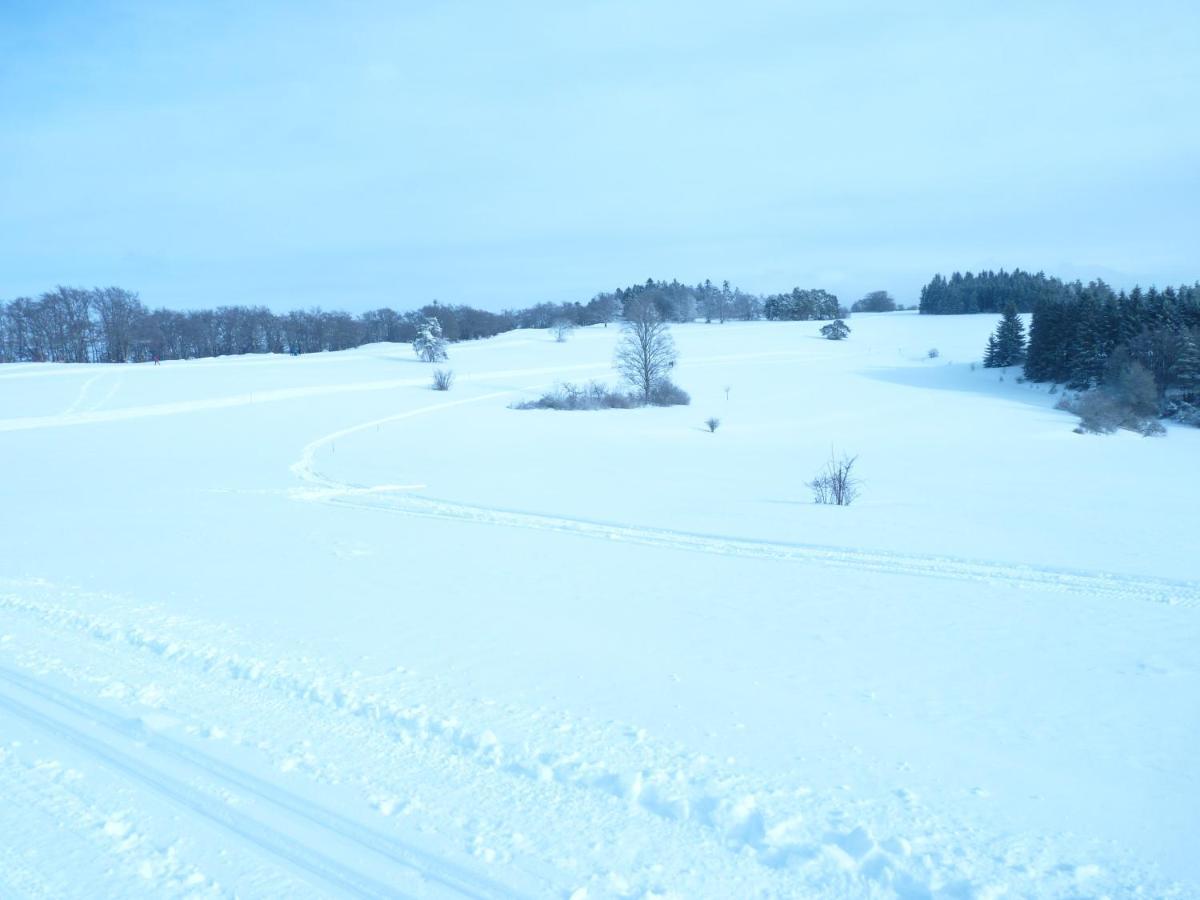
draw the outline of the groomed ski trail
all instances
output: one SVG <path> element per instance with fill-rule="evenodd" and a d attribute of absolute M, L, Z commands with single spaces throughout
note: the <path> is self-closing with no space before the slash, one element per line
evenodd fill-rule
<path fill-rule="evenodd" d="M 402 898 L 410 895 L 356 870 L 325 852 L 343 843 L 460 896 L 485 900 L 520 896 L 502 885 L 450 865 L 441 860 L 186 745 L 146 728 L 140 720 L 124 718 L 5 666 L 0 666 L 0 708 L 110 769 L 249 842 L 270 855 L 304 871 L 342 893 L 362 897 Z M 315 827 L 322 836 L 320 842 L 299 840 L 174 777 L 167 771 L 181 768 L 236 795 L 248 795 L 309 830 Z M 102 738 L 85 733 L 80 724 L 98 726 L 106 735 Z M 30 697 L 42 702 L 40 711 L 27 704 Z M 121 750 L 130 743 L 146 753 Z"/>

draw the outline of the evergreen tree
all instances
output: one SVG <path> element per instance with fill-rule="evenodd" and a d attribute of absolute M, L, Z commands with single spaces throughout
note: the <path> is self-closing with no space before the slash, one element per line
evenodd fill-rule
<path fill-rule="evenodd" d="M 1200 391 L 1200 334 L 1192 330 L 1185 330 L 1180 335 L 1181 344 L 1178 356 L 1174 362 L 1171 373 L 1173 382 L 1186 393 Z"/>
<path fill-rule="evenodd" d="M 418 328 L 418 332 L 412 344 L 415 353 L 425 362 L 437 362 L 446 360 L 448 356 L 446 348 L 447 342 L 443 335 L 441 324 L 438 319 L 431 316 L 425 318 Z"/>
<path fill-rule="evenodd" d="M 984 354 L 983 365 L 987 368 L 995 368 L 1001 365 L 998 361 L 998 346 L 997 337 L 994 333 L 988 337 L 987 347 Z"/>
<path fill-rule="evenodd" d="M 1024 328 L 1019 318 L 1015 303 L 1011 302 L 1006 305 L 1001 321 L 994 334 L 990 337 L 984 360 L 985 367 L 1004 367 L 1020 364 L 1025 358 L 1026 350 Z"/>

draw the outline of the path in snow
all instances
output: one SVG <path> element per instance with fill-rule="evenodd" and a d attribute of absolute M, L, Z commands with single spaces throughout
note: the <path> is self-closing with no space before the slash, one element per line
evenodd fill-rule
<path fill-rule="evenodd" d="M 0 710 L 41 737 L 25 767 L 9 765 L 25 748 L 0 753 L 0 793 L 17 796 L 33 765 L 86 773 L 69 790 L 96 780 L 96 767 L 118 776 L 135 793 L 123 803 L 120 821 L 139 820 L 159 801 L 185 817 L 173 826 L 189 837 L 143 888 L 151 894 L 212 869 L 215 861 L 192 852 L 198 823 L 323 894 L 360 897 L 447 896 L 491 897 L 562 896 L 587 887 L 593 896 L 708 895 L 945 897 L 1014 895 L 1073 896 L 1089 891 L 1162 895 L 1173 890 L 1110 848 L 1096 848 L 1093 858 L 1070 862 L 1050 840 L 1021 835 L 985 838 L 968 825 L 926 808 L 910 791 L 870 799 L 754 777 L 648 737 L 640 730 L 542 711 L 448 704 L 439 685 L 402 672 L 381 679 L 351 672 L 334 663 L 243 640 L 226 627 L 39 582 L 0 583 L 0 603 L 12 638 L 0 643 Z M 94 837 L 113 817 L 86 802 L 65 825 L 73 840 Z M 239 894 L 256 878 L 260 894 L 285 895 L 295 889 L 245 860 L 235 875 Z M 535 744 L 499 741 L 490 728 L 506 716 L 538 736 Z M 455 860 L 417 845 L 415 837 L 443 848 L 461 848 Z"/>
<path fill-rule="evenodd" d="M 290 471 L 316 489 L 293 492 L 297 498 L 417 517 L 463 520 L 488 525 L 542 530 L 674 550 L 813 564 L 896 575 L 909 575 L 1001 584 L 1014 587 L 1083 593 L 1095 596 L 1116 596 L 1192 607 L 1200 605 L 1200 583 L 1111 574 L 1083 572 L 988 561 L 830 546 L 789 544 L 701 534 L 509 510 L 400 494 L 421 489 L 422 485 L 363 485 L 337 481 L 315 470 L 316 453 L 341 438 L 384 425 L 469 404 L 497 399 L 514 392 L 502 391 L 427 406 L 349 426 L 317 438 L 306 445 Z"/>

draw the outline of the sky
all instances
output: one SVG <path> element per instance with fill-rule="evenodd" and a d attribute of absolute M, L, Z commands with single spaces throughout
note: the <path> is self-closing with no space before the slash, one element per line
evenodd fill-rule
<path fill-rule="evenodd" d="M 729 2 L 273 2 L 98 0 L 0 0 L 0 299 L 35 295 L 58 284 L 126 286 L 151 306 L 194 308 L 233 303 L 348 309 L 413 308 L 435 299 L 496 309 L 589 297 L 649 277 L 723 281 L 762 293 L 819 286 L 848 301 L 880 288 L 909 303 L 934 272 L 1018 267 L 1122 286 L 1193 282 L 1200 277 L 1200 6 L 1190 2 Z"/>

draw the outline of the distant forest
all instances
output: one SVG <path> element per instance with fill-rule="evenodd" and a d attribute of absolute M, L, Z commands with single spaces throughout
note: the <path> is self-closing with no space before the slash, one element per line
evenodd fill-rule
<path fill-rule="evenodd" d="M 1034 306 L 1024 372 L 1030 380 L 1063 383 L 1075 389 L 1086 389 L 1103 384 L 1110 361 L 1118 354 L 1140 364 L 1153 376 L 1160 398 L 1182 389 L 1200 389 L 1200 354 L 1200 286 L 1116 292 L 1099 280 L 1086 286 L 1073 285 L 1063 296 L 1043 298 Z"/>
<path fill-rule="evenodd" d="M 307 353 L 342 350 L 374 342 L 412 342 L 425 318 L 436 318 L 447 341 L 462 341 L 488 337 L 518 328 L 547 328 L 562 322 L 580 326 L 606 324 L 619 318 L 626 302 L 638 297 L 650 300 L 664 320 L 672 322 L 771 319 L 790 320 L 831 319 L 847 315 L 835 296 L 824 291 L 795 288 L 791 292 L 764 297 L 708 281 L 693 286 L 650 279 L 644 283 L 599 294 L 585 303 L 548 303 L 495 313 L 463 305 L 430 304 L 406 313 L 385 307 L 360 314 L 316 309 L 277 314 L 262 306 L 229 305 L 194 311 L 147 308 L 136 293 L 117 287 L 88 289 L 59 287 L 36 298 L 19 298 L 0 305 L 0 362 L 138 362 L 255 353 Z"/>
<path fill-rule="evenodd" d="M 977 274 L 955 272 L 948 278 L 938 274 L 921 289 L 918 309 L 923 314 L 948 314 L 1001 313 L 1010 302 L 1021 313 L 1030 313 L 1040 299 L 1065 297 L 1072 288 L 1057 278 L 1049 277 L 1042 273 L 1033 274 L 1016 269 L 1011 272 L 982 271 Z"/>

